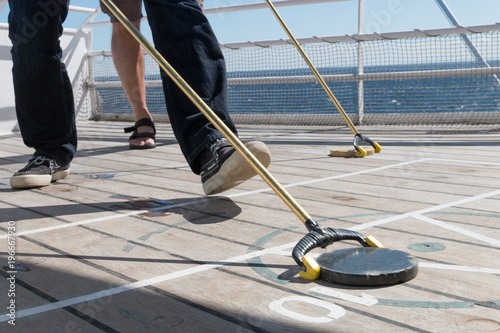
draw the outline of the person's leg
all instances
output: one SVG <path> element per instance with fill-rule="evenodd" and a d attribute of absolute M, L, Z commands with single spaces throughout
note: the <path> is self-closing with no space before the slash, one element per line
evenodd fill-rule
<path fill-rule="evenodd" d="M 101 7 L 104 13 L 109 15 L 113 26 L 111 46 L 114 64 L 125 92 L 133 110 L 136 122 L 147 118 L 151 123 L 143 120 L 139 124 L 145 124 L 134 128 L 136 133 L 152 133 L 154 138 L 155 129 L 152 123 L 152 117 L 148 110 L 146 102 L 145 73 L 144 53 L 141 46 L 127 30 L 114 16 L 105 5 L 101 3 Z M 115 4 L 134 25 L 138 30 L 140 27 L 140 20 L 142 16 L 141 8 L 142 0 L 115 0 Z M 131 148 L 151 148 L 155 146 L 155 140 L 151 137 L 144 137 L 133 135 L 130 141 Z"/>
<path fill-rule="evenodd" d="M 69 1 L 55 1 L 9 0 L 10 11 L 9 16 L 9 37 L 13 43 L 11 51 L 13 64 L 12 68 L 17 117 L 23 140 L 26 145 L 35 149 L 34 155 L 26 167 L 17 172 L 11 179 L 11 186 L 15 188 L 23 188 L 49 185 L 51 181 L 64 178 L 69 174 L 69 165 L 75 155 L 77 147 L 77 138 L 72 85 L 62 60 L 62 51 L 59 40 L 63 31 L 62 25 L 68 13 Z"/>
<path fill-rule="evenodd" d="M 197 0 L 144 0 L 156 48 L 169 63 L 232 132 L 237 135 L 236 128 L 228 112 L 226 69 L 222 51 L 212 29 Z M 201 175 L 204 190 L 207 195 L 220 193 L 238 185 L 257 174 L 250 165 L 222 136 L 210 122 L 166 74 L 161 71 L 166 103 L 172 127 L 184 155 L 194 173 Z M 258 141 L 252 141 L 244 144 L 266 168 L 270 162 L 270 154 L 265 144 Z"/>
<path fill-rule="evenodd" d="M 145 74 L 144 54 L 141 46 L 126 29 L 120 22 L 113 23 L 112 44 L 112 48 L 113 60 L 128 99 L 133 109 L 136 121 L 146 118 L 153 120 L 147 108 L 146 101 Z M 155 142 L 153 138 L 143 137 L 138 137 L 130 140 L 131 146 L 154 146 Z M 154 133 L 154 127 L 145 125 L 137 127 L 136 131 L 139 133 Z M 134 21 L 133 23 L 139 30 L 140 21 Z"/>
<path fill-rule="evenodd" d="M 35 148 L 36 155 L 55 159 L 65 165 L 70 163 L 76 151 L 77 143 L 73 90 L 68 74 L 62 59 L 62 51 L 59 40 L 63 30 L 62 24 L 67 16 L 70 1 L 53 1 L 9 0 L 10 11 L 9 16 L 9 36 L 12 42 L 13 79 L 15 95 L 17 117 L 24 142 L 27 146 Z"/>
<path fill-rule="evenodd" d="M 233 132 L 237 132 L 228 112 L 227 95 L 227 84 L 225 68 L 225 63 L 221 49 L 208 21 L 196 0 L 145 0 L 146 9 L 156 48 L 169 63 Z M 197 158 L 201 151 L 211 143 L 222 136 L 197 108 L 165 73 L 161 71 L 167 109 L 172 127 L 182 151 L 192 170 L 196 174 L 201 173 L 201 166 Z"/>

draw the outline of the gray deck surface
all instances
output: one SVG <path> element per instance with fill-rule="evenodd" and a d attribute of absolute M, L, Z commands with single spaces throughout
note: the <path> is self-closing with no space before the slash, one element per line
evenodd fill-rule
<path fill-rule="evenodd" d="M 301 222 L 258 176 L 219 196 L 207 197 L 203 195 L 199 178 L 190 171 L 167 124 L 158 125 L 158 149 L 143 151 L 131 151 L 122 130 L 124 123 L 80 122 L 79 127 L 79 152 L 71 167 L 71 177 L 43 188 L 28 190 L 12 190 L 8 184 L 10 176 L 24 165 L 32 153 L 17 134 L 0 137 L 0 254 L 2 266 L 0 284 L 0 332 L 412 332 L 500 332 L 500 131 L 485 128 L 361 127 L 360 132 L 379 142 L 383 149 L 381 153 L 361 158 L 328 157 L 330 149 L 351 144 L 354 135 L 346 128 L 265 126 L 240 126 L 240 138 L 258 138 L 267 143 L 272 154 L 271 173 L 312 217 L 326 227 L 352 228 L 366 235 L 373 235 L 388 248 L 408 252 L 420 260 L 417 278 L 402 284 L 375 288 L 342 286 L 320 281 L 308 281 L 298 277 L 299 268 L 290 256 L 292 248 L 308 232 Z M 15 226 L 15 296 L 9 296 L 7 231 L 9 224 Z M 325 249 L 314 249 L 315 255 L 343 248 L 360 246 L 353 242 L 337 242 Z M 15 326 L 10 325 L 7 306 L 15 299 Z"/>

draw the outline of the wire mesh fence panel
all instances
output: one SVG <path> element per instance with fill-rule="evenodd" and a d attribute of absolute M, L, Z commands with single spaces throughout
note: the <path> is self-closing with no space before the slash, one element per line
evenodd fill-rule
<path fill-rule="evenodd" d="M 369 38 L 338 42 L 316 42 L 303 45 L 304 50 L 348 115 L 354 123 L 368 125 L 488 125 L 500 123 L 500 31 L 496 30 L 473 33 L 448 33 L 436 36 L 385 38 L 380 35 L 373 35 Z M 235 122 L 251 124 L 334 125 L 345 125 L 345 121 L 294 46 L 285 41 L 279 45 L 230 48 L 224 45 L 223 50 L 226 61 L 228 81 L 229 109 Z M 103 53 L 89 57 L 91 73 L 87 79 L 93 102 L 93 117 L 97 119 L 122 119 L 132 118 L 133 112 L 122 87 L 110 55 Z M 168 121 L 159 68 L 150 56 L 146 55 L 147 106 L 157 121 Z"/>

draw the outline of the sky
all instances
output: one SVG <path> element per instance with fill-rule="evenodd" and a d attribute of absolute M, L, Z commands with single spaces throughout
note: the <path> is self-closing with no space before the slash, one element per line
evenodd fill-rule
<path fill-rule="evenodd" d="M 405 31 L 417 29 L 429 29 L 451 27 L 450 23 L 434 0 L 365 0 L 365 33 L 380 32 Z M 337 36 L 357 33 L 358 7 L 358 0 L 342 1 L 336 2 L 277 8 L 284 21 L 296 38 L 319 36 Z M 266 8 L 257 10 L 207 15 L 220 43 L 224 43 L 271 40 L 287 38 L 286 34 L 270 10 Z M 464 26 L 485 25 L 500 22 L 500 0 L 445 0 L 460 24 Z M 110 50 L 111 26 L 95 27 L 92 47 L 94 51 Z M 205 8 L 221 7 L 255 3 L 265 3 L 265 0 L 205 0 Z M 77 28 L 85 19 L 88 14 L 71 13 L 63 26 L 70 28 Z M 83 7 L 96 8 L 100 5 L 98 0 L 71 0 L 71 5 Z M 143 22 L 141 30 L 148 40 L 152 41 L 151 33 L 147 24 Z M 0 14 L 0 22 L 7 22 L 7 16 L 9 11 L 8 4 Z M 108 20 L 106 15 L 101 14 L 94 21 Z"/>

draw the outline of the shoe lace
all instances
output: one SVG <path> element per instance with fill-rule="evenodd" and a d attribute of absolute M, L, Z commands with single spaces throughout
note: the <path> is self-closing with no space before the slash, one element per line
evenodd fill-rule
<path fill-rule="evenodd" d="M 58 164 L 53 160 L 44 156 L 35 156 L 30 159 L 28 164 L 27 167 L 30 166 L 34 165 L 39 166 L 43 164 L 47 163 L 49 168 L 52 170 L 58 166 Z"/>
<path fill-rule="evenodd" d="M 32 164 L 39 165 L 43 164 L 45 162 L 46 158 L 43 156 L 34 156 L 29 162 Z"/>

